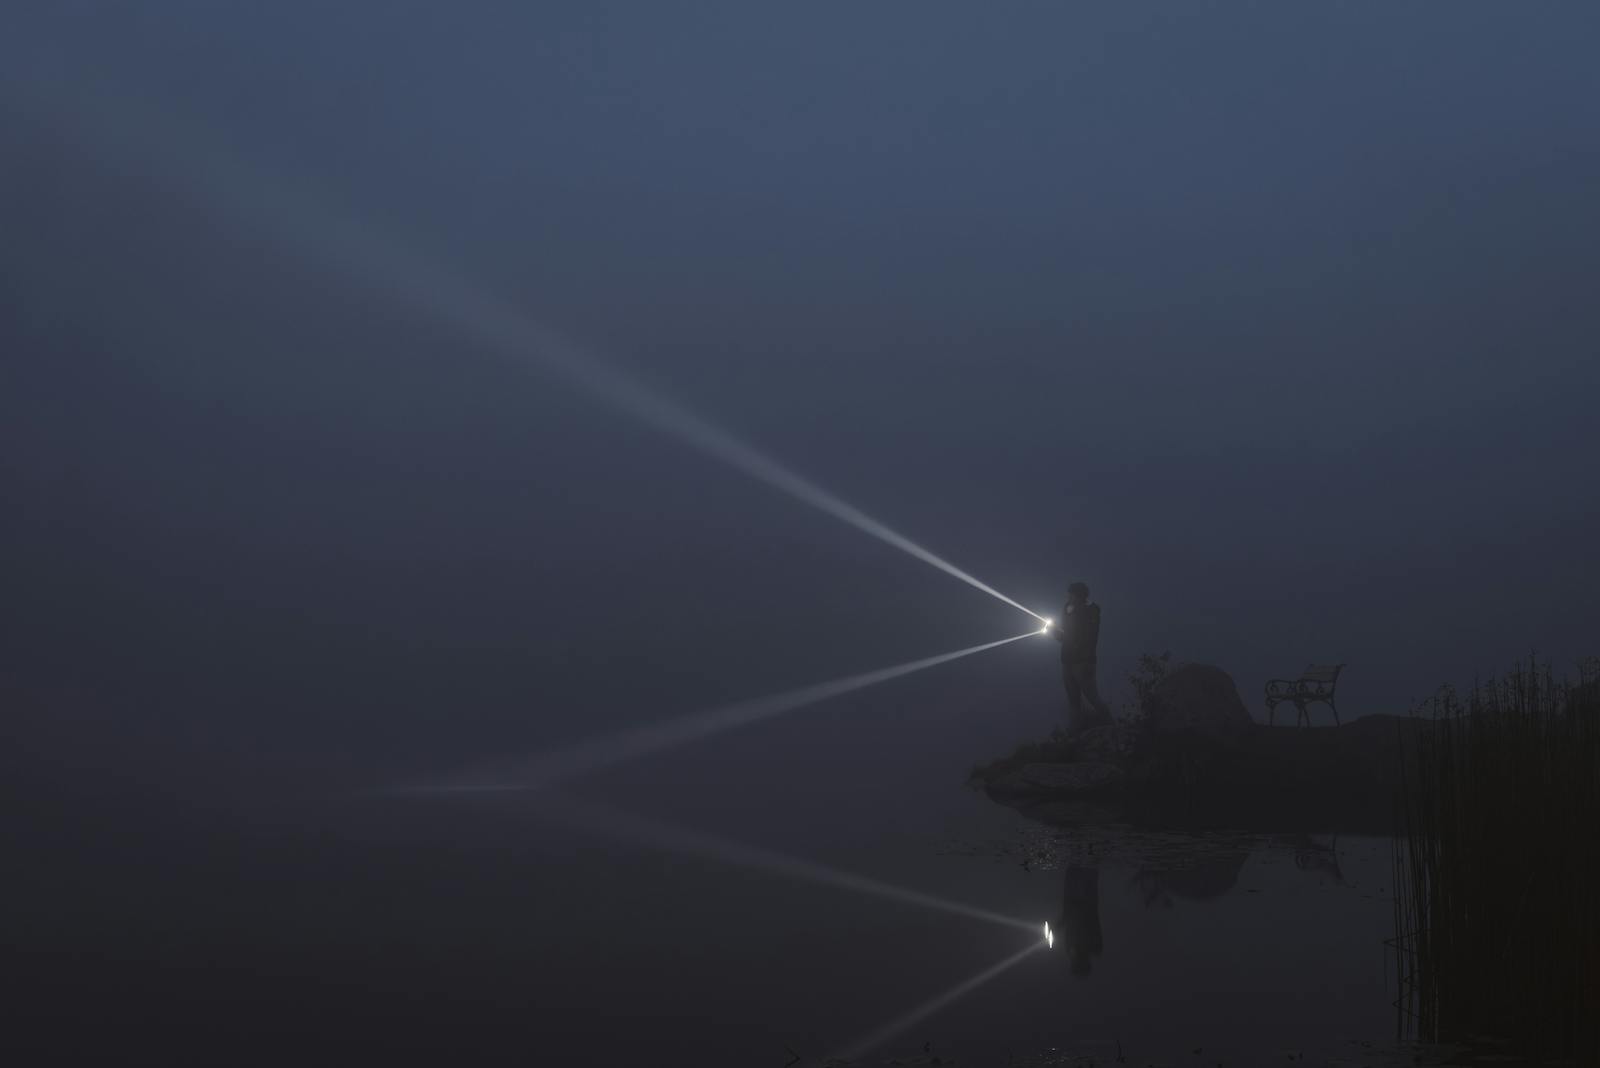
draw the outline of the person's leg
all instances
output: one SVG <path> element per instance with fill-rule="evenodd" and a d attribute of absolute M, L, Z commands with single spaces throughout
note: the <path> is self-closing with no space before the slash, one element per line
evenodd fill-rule
<path fill-rule="evenodd" d="M 1110 710 L 1098 693 L 1097 684 L 1097 664 L 1092 662 L 1078 666 L 1077 680 L 1083 695 L 1094 710 L 1098 719 L 1104 723 L 1110 723 L 1112 719 Z"/>
<path fill-rule="evenodd" d="M 1062 678 L 1066 693 L 1068 713 L 1067 720 L 1067 731 L 1077 730 L 1081 725 L 1082 713 L 1082 692 L 1074 671 L 1074 665 L 1062 663 Z"/>

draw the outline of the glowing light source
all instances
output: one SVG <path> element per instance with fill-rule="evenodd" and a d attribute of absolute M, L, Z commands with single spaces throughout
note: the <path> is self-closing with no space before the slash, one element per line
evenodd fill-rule
<path fill-rule="evenodd" d="M 530 757 L 512 770 L 498 772 L 492 779 L 487 775 L 385 791 L 403 793 L 465 793 L 545 790 L 595 770 L 683 744 L 733 728 L 769 719 L 831 698 L 1030 637 L 1032 630 L 1020 635 L 759 698 L 724 705 L 662 723 L 651 724 L 583 740 Z"/>
<path fill-rule="evenodd" d="M 1053 932 L 1048 921 L 1044 923 L 1044 935 L 1047 948 L 1053 948 Z"/>
<path fill-rule="evenodd" d="M 1054 625 L 1053 619 L 1041 617 L 1043 621 L 1043 625 L 1038 633 L 1042 635 L 1048 635 L 1051 629 Z"/>
<path fill-rule="evenodd" d="M 265 174 L 220 150 L 158 109 L 134 107 L 128 93 L 88 89 L 89 79 L 53 69 L 23 79 L 24 63 L 5 63 L 0 68 L 16 80 L 0 83 L 16 105 L 42 111 L 55 128 L 69 127 L 119 171 L 131 166 L 145 178 L 182 192 L 188 201 L 231 223 L 243 223 L 296 254 L 307 254 L 345 278 L 450 324 L 514 367 L 557 377 L 573 388 L 672 437 L 690 447 L 907 554 L 1037 619 L 1038 614 L 720 427 L 651 388 L 626 371 L 596 357 L 523 312 L 516 303 L 496 297 L 403 244 L 333 208 L 310 188 Z"/>

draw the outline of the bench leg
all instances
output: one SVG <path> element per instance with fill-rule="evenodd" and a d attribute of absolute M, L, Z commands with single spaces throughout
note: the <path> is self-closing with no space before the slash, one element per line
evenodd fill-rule
<path fill-rule="evenodd" d="M 1341 725 L 1340 722 L 1336 706 L 1333 700 L 1329 699 L 1327 702 L 1334 715 L 1336 727 Z"/>
<path fill-rule="evenodd" d="M 1303 726 L 1309 728 L 1309 714 L 1306 705 L 1302 702 L 1296 701 L 1297 715 L 1297 726 Z"/>

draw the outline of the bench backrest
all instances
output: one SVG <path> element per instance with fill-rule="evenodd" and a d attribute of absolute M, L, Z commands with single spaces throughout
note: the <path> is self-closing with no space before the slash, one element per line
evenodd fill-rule
<path fill-rule="evenodd" d="M 1331 683 L 1335 682 L 1343 666 L 1342 664 L 1328 665 L 1321 665 L 1313 664 L 1308 666 L 1301 675 L 1302 680 Z"/>

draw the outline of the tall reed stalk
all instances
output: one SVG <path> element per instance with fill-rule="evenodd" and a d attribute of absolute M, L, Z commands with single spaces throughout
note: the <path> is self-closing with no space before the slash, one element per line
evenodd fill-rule
<path fill-rule="evenodd" d="M 1401 1028 L 1427 1041 L 1452 1042 L 1481 1035 L 1510 1041 L 1530 1056 L 1600 1065 L 1600 734 L 1600 687 L 1594 659 L 1585 662 L 1578 686 L 1555 680 L 1535 656 L 1502 678 L 1474 686 L 1464 700 L 1448 688 L 1417 711 L 1432 721 L 1402 742 L 1402 786 L 1398 802 L 1399 830 L 1395 848 L 1395 966 L 1400 985 Z"/>

